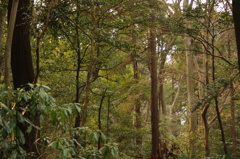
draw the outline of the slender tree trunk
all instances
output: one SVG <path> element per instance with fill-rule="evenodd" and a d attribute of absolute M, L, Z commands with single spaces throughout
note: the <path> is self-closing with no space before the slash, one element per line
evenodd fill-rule
<path fill-rule="evenodd" d="M 76 93 L 75 102 L 78 103 L 80 102 L 79 97 L 80 99 L 80 89 L 79 87 L 80 81 L 79 77 L 80 79 L 81 58 L 81 49 L 80 42 L 79 37 L 80 39 L 79 30 L 78 26 L 75 27 L 77 39 L 76 41 L 77 49 L 76 54 L 77 52 L 77 63 L 76 80 Z M 80 17 L 80 5 L 79 0 L 77 0 L 77 18 L 76 16 L 77 23 Z M 80 114 L 78 111 L 78 114 L 75 120 L 75 128 L 79 127 L 80 125 Z"/>
<path fill-rule="evenodd" d="M 209 141 L 209 127 L 207 119 L 207 111 L 209 107 L 209 105 L 207 102 L 206 106 L 205 104 L 203 110 L 201 114 L 202 114 L 202 118 L 204 126 L 204 145 L 205 153 L 205 157 L 209 157 L 210 156 Z"/>
<path fill-rule="evenodd" d="M 175 96 L 173 100 L 171 106 L 170 104 L 169 119 L 169 126 L 172 125 L 173 113 L 174 108 L 175 106 L 180 93 L 182 82 L 182 77 L 181 77 L 178 82 L 178 88 Z M 169 131 L 170 133 L 170 135 L 173 135 L 173 132 L 171 126 Z"/>
<path fill-rule="evenodd" d="M 134 105 L 135 117 L 135 127 L 137 130 L 141 129 L 142 125 L 141 127 L 141 107 L 140 96 L 137 100 L 136 98 L 135 107 Z M 136 85 L 139 83 L 139 77 L 138 64 L 137 60 L 135 56 L 136 56 L 136 51 L 134 50 L 132 57 L 133 68 L 134 76 L 134 81 Z M 137 135 L 136 138 L 136 144 L 139 146 L 143 145 L 142 144 L 142 137 L 141 135 Z M 132 34 L 132 41 L 133 45 L 136 44 L 136 36 L 133 32 Z"/>
<path fill-rule="evenodd" d="M 13 36 L 15 24 L 17 12 L 18 6 L 19 1 L 17 0 L 13 0 L 11 8 L 10 19 L 9 18 L 8 28 L 6 44 L 5 59 L 5 84 L 7 89 L 10 85 L 10 81 L 11 59 L 11 52 Z"/>
<path fill-rule="evenodd" d="M 6 14 L 6 10 L 4 9 L 0 9 L 0 81 L 1 79 L 4 68 L 5 63 L 4 62 L 4 55 L 2 51 L 3 43 L 2 44 L 3 37 L 2 39 L 3 35 L 3 31 L 4 27 L 5 22 L 4 24 Z"/>
<path fill-rule="evenodd" d="M 209 103 L 205 104 L 207 105 L 203 105 L 203 109 L 201 114 L 204 128 L 204 145 L 205 153 L 205 157 L 209 157 L 210 153 L 209 142 L 209 127 L 207 119 L 207 112 L 209 107 Z M 208 57 L 207 52 L 204 56 L 203 62 L 204 64 L 204 82 L 206 86 L 209 84 L 208 69 Z M 208 89 L 207 87 L 206 89 Z"/>
<path fill-rule="evenodd" d="M 215 105 L 215 107 L 217 115 L 219 126 L 221 132 L 221 136 L 223 144 L 223 149 L 226 156 L 227 154 L 227 148 L 225 138 L 223 127 L 221 118 L 220 114 L 218 101 L 218 97 L 214 97 Z M 213 47 L 212 52 L 212 77 L 214 83 L 215 81 L 215 52 Z M 214 37 L 212 40 L 212 44 L 214 47 Z"/>
<path fill-rule="evenodd" d="M 203 57 L 203 66 L 204 78 L 203 76 L 205 87 L 206 85 L 205 89 L 206 89 L 203 93 L 203 98 L 205 94 L 205 91 L 209 89 L 208 87 L 209 81 L 209 64 L 208 60 L 209 56 L 208 57 L 209 49 L 208 51 L 209 47 L 208 45 L 209 37 L 210 20 L 209 16 L 207 20 L 206 19 L 207 27 L 205 31 L 206 45 L 206 47 L 203 47 L 203 52 L 205 52 L 205 53 Z M 203 109 L 201 113 L 202 120 L 204 128 L 204 143 L 205 157 L 209 157 L 210 155 L 209 135 L 209 125 L 207 119 L 207 112 L 209 107 L 209 103 L 205 103 L 207 104 L 203 105 Z M 209 3 L 209 0 L 207 0 L 207 3 Z"/>
<path fill-rule="evenodd" d="M 240 11 L 239 13 L 240 7 L 240 1 L 238 0 L 232 0 L 232 7 L 233 17 L 235 29 L 236 42 L 237 46 L 238 58 L 239 70 L 240 68 Z"/>
<path fill-rule="evenodd" d="M 85 93 L 85 97 L 83 105 L 83 113 L 81 119 L 81 127 L 82 125 L 83 127 L 87 120 L 87 106 L 89 101 L 89 97 L 90 81 L 92 77 L 92 76 L 95 72 L 95 60 L 94 56 L 95 50 L 95 39 L 98 29 L 97 30 L 98 24 L 97 26 L 96 11 L 96 6 L 95 6 L 93 1 L 91 0 L 90 1 L 90 2 L 92 6 L 92 20 L 94 24 L 93 29 L 93 33 L 90 38 L 91 46 L 90 59 L 90 63 L 88 67 L 88 72 L 86 82 Z"/>
<path fill-rule="evenodd" d="M 154 159 L 159 159 L 161 158 L 160 149 L 160 142 L 159 123 L 159 115 L 158 96 L 158 91 L 157 72 L 157 62 L 156 43 L 156 32 L 154 27 L 152 26 L 150 29 L 149 38 L 149 46 L 150 60 L 150 64 L 151 84 L 151 117 L 152 137 L 152 147 L 151 158 Z M 150 9 L 154 10 L 155 2 L 155 0 L 149 0 L 150 5 Z M 152 25 L 154 25 L 155 21 L 155 17 L 154 13 L 151 13 L 151 21 Z"/>
<path fill-rule="evenodd" d="M 101 132 L 102 129 L 101 120 L 101 114 L 103 103 L 105 96 L 105 91 L 104 94 L 102 96 L 99 107 L 98 114 L 98 128 Z M 100 150 L 101 146 L 101 142 L 100 137 L 101 139 L 101 133 L 99 134 L 98 145 L 98 150 Z"/>
<path fill-rule="evenodd" d="M 233 97 L 234 99 L 234 90 L 233 83 L 231 83 L 230 90 L 230 96 L 231 112 L 231 128 L 232 136 L 233 150 L 234 152 L 233 153 L 234 159 L 237 159 L 238 157 L 237 145 L 236 124 L 235 109 L 235 103 Z"/>
<path fill-rule="evenodd" d="M 166 60 L 166 58 L 167 54 L 162 52 L 161 55 L 161 59 L 159 71 L 159 108 L 160 106 L 159 111 L 161 107 L 162 109 L 162 113 L 165 117 L 166 113 L 166 107 L 164 95 L 164 84 L 163 86 L 164 78 L 163 76 L 164 72 L 164 68 Z"/>
<path fill-rule="evenodd" d="M 38 80 L 40 73 L 40 44 L 41 40 L 44 36 L 45 32 L 47 29 L 49 24 L 50 18 L 50 12 L 54 4 L 55 6 L 55 3 L 54 2 L 50 2 L 48 5 L 47 3 L 48 7 L 45 23 L 44 21 L 44 23 L 40 33 L 37 37 L 36 42 L 36 50 L 35 48 L 36 56 L 36 74 L 34 78 L 34 82 L 32 82 L 36 84 Z"/>
<path fill-rule="evenodd" d="M 108 100 L 107 113 L 107 122 L 106 135 L 107 139 L 109 136 L 109 129 L 110 115 L 110 108 L 111 102 L 111 98 L 112 97 L 108 96 Z"/>

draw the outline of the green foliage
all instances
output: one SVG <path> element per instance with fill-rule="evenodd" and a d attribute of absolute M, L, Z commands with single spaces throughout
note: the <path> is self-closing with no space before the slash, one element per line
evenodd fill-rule
<path fill-rule="evenodd" d="M 0 149 L 0 154 L 2 158 L 25 158 L 27 155 L 23 147 L 25 143 L 25 133 L 30 133 L 33 127 L 41 131 L 45 131 L 46 121 L 52 123 L 48 126 L 54 127 L 54 132 L 48 134 L 44 133 L 43 134 L 41 143 L 47 145 L 43 149 L 47 152 L 50 147 L 52 150 L 57 150 L 58 154 L 48 154 L 53 157 L 55 155 L 61 158 L 72 158 L 77 155 L 77 158 L 85 158 L 94 159 L 105 158 L 104 156 L 108 156 L 107 158 L 119 158 L 118 146 L 114 143 L 108 142 L 106 136 L 101 131 L 89 129 L 88 127 L 73 128 L 69 123 L 69 119 L 77 116 L 81 109 L 79 104 L 66 104 L 58 106 L 55 100 L 46 92 L 50 90 L 50 88 L 46 86 L 29 84 L 26 88 L 15 90 L 5 90 L 2 86 L 0 90 L 1 107 L 0 122 L 0 130 L 1 134 L 0 141 L 1 142 Z M 40 115 L 41 128 L 32 124 L 32 119 L 36 114 Z M 81 144 L 76 141 L 75 137 L 83 135 L 86 137 L 85 143 L 89 146 L 81 146 Z M 25 124 L 25 123 L 29 124 L 27 131 L 23 132 L 19 127 L 18 123 Z M 102 148 L 98 150 L 97 148 L 97 144 L 100 139 L 102 143 Z M 29 119 L 23 114 L 29 113 Z"/>

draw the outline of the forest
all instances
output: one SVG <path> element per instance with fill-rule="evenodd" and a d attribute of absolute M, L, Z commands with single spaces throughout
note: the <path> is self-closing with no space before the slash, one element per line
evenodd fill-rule
<path fill-rule="evenodd" d="M 240 0 L 234 0 L 0 0 L 0 159 L 7 159 L 236 159 L 240 158 L 240 78 L 239 73 L 240 67 Z"/>

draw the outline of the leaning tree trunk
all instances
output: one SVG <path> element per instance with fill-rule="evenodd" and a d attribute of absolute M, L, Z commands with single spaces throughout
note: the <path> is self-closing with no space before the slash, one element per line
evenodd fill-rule
<path fill-rule="evenodd" d="M 31 12 L 30 7 L 31 3 L 30 0 L 21 0 L 19 2 L 16 20 L 13 37 L 12 45 L 11 58 L 11 62 L 13 81 L 14 89 L 16 89 L 22 87 L 28 83 L 32 83 L 34 79 L 34 73 L 33 69 L 31 52 L 30 39 L 30 20 L 29 16 Z M 28 158 L 34 158 L 32 159 L 38 158 L 39 154 L 37 149 L 37 145 L 35 142 L 39 137 L 39 131 L 36 129 L 34 127 L 30 133 L 26 133 L 26 131 L 29 125 L 25 123 L 26 124 L 22 124 L 19 122 L 17 122 L 17 125 L 24 134 L 25 138 L 26 141 L 24 145 L 23 145 L 27 153 L 32 153 L 35 155 Z M 40 124 L 39 121 L 38 114 L 35 114 L 32 120 L 33 124 L 37 126 L 41 125 Z M 9 3 L 9 13 L 10 15 L 12 3 L 14 0 L 10 0 Z M 29 113 L 25 113 L 25 118 L 30 118 L 30 114 Z M 17 109 L 21 110 L 17 107 Z M 20 104 L 17 105 L 20 106 Z"/>

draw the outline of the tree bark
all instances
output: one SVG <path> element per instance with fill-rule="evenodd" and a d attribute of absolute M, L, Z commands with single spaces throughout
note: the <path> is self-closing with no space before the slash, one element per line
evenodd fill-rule
<path fill-rule="evenodd" d="M 80 102 L 80 90 L 79 86 L 80 82 L 80 76 L 81 60 L 81 52 L 80 39 L 79 30 L 78 26 L 75 27 L 77 39 L 76 42 L 77 49 L 76 53 L 77 55 L 77 63 L 76 80 L 76 93 L 75 102 L 78 103 Z M 80 116 L 80 112 L 78 112 L 78 114 L 75 120 L 75 128 L 79 127 L 80 125 L 80 121 L 81 117 Z M 80 4 L 79 0 L 77 0 L 77 15 L 76 20 L 79 21 L 80 15 Z"/>
<path fill-rule="evenodd" d="M 203 110 L 201 114 L 202 114 L 202 118 L 204 126 L 204 145 L 205 153 L 205 157 L 209 157 L 210 153 L 209 144 L 209 127 L 207 119 L 207 111 L 209 107 L 209 105 L 207 102 L 206 106 L 205 104 Z"/>
<path fill-rule="evenodd" d="M 4 24 L 6 13 L 5 15 L 6 11 L 5 9 L 0 9 L 0 80 L 4 69 L 5 62 L 4 64 L 4 55 L 2 51 L 3 43 L 2 44 L 3 37 L 2 39 L 3 35 L 3 30 L 4 26 L 5 22 Z"/>
<path fill-rule="evenodd" d="M 165 115 L 166 115 L 166 107 L 164 95 L 164 89 L 163 85 L 164 86 L 163 84 L 164 80 L 163 76 L 164 72 L 164 68 L 166 60 L 167 53 L 163 53 L 162 51 L 161 55 L 161 59 L 159 71 L 159 104 L 160 108 L 158 109 L 162 108 L 162 114 Z"/>
<path fill-rule="evenodd" d="M 14 87 L 15 89 L 19 88 L 23 85 L 27 84 L 28 83 L 32 83 L 34 79 L 34 74 L 32 62 L 31 48 L 30 43 L 30 20 L 29 18 L 31 14 L 30 7 L 30 0 L 26 0 L 22 1 L 19 1 L 18 11 L 17 13 L 16 22 L 14 30 L 12 46 L 12 51 L 11 64 L 12 68 L 13 80 Z M 11 0 L 9 4 L 13 4 L 11 2 L 14 0 Z"/>
<path fill-rule="evenodd" d="M 19 1 L 17 0 L 13 0 L 11 8 L 10 18 L 8 24 L 7 38 L 6 43 L 5 60 L 5 77 L 4 75 L 5 81 L 4 79 L 6 88 L 8 88 L 10 85 L 10 81 L 11 59 L 11 52 L 12 44 L 14 29 L 16 18 L 18 6 Z"/>
<path fill-rule="evenodd" d="M 29 83 L 32 83 L 34 79 L 34 72 L 33 70 L 32 59 L 30 41 L 30 22 L 31 12 L 30 7 L 31 3 L 30 0 L 21 0 L 19 2 L 17 14 L 12 43 L 11 59 L 11 63 L 13 80 L 14 89 L 16 89 L 24 86 Z M 24 147 L 27 153 L 30 154 L 30 153 L 34 155 L 29 156 L 30 159 L 34 159 L 39 157 L 39 153 L 36 141 L 39 138 L 40 134 L 38 130 L 34 128 L 32 130 L 29 134 L 26 131 L 29 125 L 27 123 L 23 124 L 17 121 L 17 125 L 21 130 L 24 134 L 26 142 L 25 141 Z M 37 114 L 31 119 L 30 119 L 30 115 L 29 113 L 25 113 L 25 117 L 29 119 L 32 120 L 33 124 L 37 126 L 40 126 L 39 115 Z M 10 0 L 9 3 L 8 15 L 10 15 L 11 11 L 11 7 L 14 0 Z M 21 110 L 19 110 L 19 113 L 21 113 Z"/>
<path fill-rule="evenodd" d="M 186 51 L 186 65 L 187 79 L 187 83 L 188 101 L 188 110 L 190 110 L 194 107 L 195 97 L 195 89 L 194 70 L 194 56 L 192 52 L 188 50 L 192 47 L 191 38 L 186 36 L 184 38 L 184 44 Z M 190 159 L 194 158 L 195 153 L 196 149 L 195 146 L 196 140 L 194 135 L 192 134 L 195 134 L 197 129 L 197 111 L 193 111 L 195 112 L 190 112 L 189 125 L 190 123 L 189 130 L 190 136 L 189 141 Z M 183 4 L 183 8 L 186 10 L 189 7 L 188 0 L 184 0 Z"/>
<path fill-rule="evenodd" d="M 108 139 L 109 135 L 109 128 L 110 116 L 110 112 L 111 100 L 111 96 L 108 96 L 108 100 L 107 111 L 107 121 L 106 132 L 106 136 Z"/>
<path fill-rule="evenodd" d="M 240 11 L 239 13 L 240 7 L 240 1 L 238 0 L 232 0 L 232 10 L 234 23 L 235 29 L 236 42 L 237 46 L 238 62 L 239 66 L 238 66 L 240 70 Z"/>
<path fill-rule="evenodd" d="M 104 94 L 102 96 L 99 107 L 98 114 L 98 128 L 101 132 L 102 128 L 101 119 L 101 114 L 103 103 L 105 96 L 106 91 L 105 93 L 104 91 Z M 99 134 L 98 145 L 98 149 L 99 151 L 101 147 L 101 143 L 100 136 L 101 138 L 101 133 Z"/>
<path fill-rule="evenodd" d="M 237 144 L 237 140 L 236 125 L 235 109 L 234 94 L 234 90 L 233 83 L 231 83 L 230 90 L 230 96 L 231 112 L 231 129 L 232 135 L 233 151 L 234 149 L 233 155 L 234 159 L 237 159 L 238 157 Z"/>
<path fill-rule="evenodd" d="M 215 98 L 214 96 L 215 108 L 217 115 L 219 126 L 221 132 L 221 136 L 223 145 L 223 150 L 226 156 L 227 154 L 227 148 L 225 138 L 223 127 L 221 118 L 219 110 L 218 97 L 216 96 Z M 214 83 L 215 81 L 215 68 L 216 70 L 215 63 L 215 51 L 213 47 L 212 50 L 212 79 Z M 213 38 L 212 41 L 212 46 L 214 46 L 214 38 L 212 37 Z"/>
<path fill-rule="evenodd" d="M 186 57 L 187 61 L 186 60 L 187 68 L 187 83 L 188 101 L 188 110 L 190 110 L 194 107 L 195 97 L 195 81 L 193 77 L 194 77 L 194 65 L 193 63 L 194 59 L 193 54 L 189 51 L 188 50 L 191 46 L 190 42 L 191 38 L 190 40 L 187 36 L 186 39 L 187 37 L 185 47 L 187 49 L 186 53 Z M 190 134 L 190 142 L 189 140 L 190 148 L 190 157 L 193 158 L 194 158 L 195 145 L 196 140 L 193 134 L 195 134 L 197 129 L 197 111 L 193 111 L 195 112 L 191 112 L 190 117 L 189 124 L 190 122 L 190 128 L 189 126 Z"/>
<path fill-rule="evenodd" d="M 142 125 L 141 127 L 141 105 L 140 98 L 139 96 L 136 100 L 134 108 L 135 114 L 135 119 L 134 124 L 135 122 L 135 127 L 137 130 L 141 129 Z M 133 70 L 134 76 L 134 83 L 137 85 L 139 82 L 139 77 L 138 62 L 135 56 L 136 56 L 136 50 L 134 49 L 132 57 Z M 139 146 L 143 145 L 142 144 L 142 137 L 141 135 L 137 135 L 136 138 L 136 144 Z M 136 36 L 133 32 L 132 34 L 132 44 L 135 45 L 136 43 Z"/>
<path fill-rule="evenodd" d="M 151 84 L 151 117 L 152 137 L 152 146 L 151 159 L 159 159 L 161 158 L 160 149 L 160 142 L 159 123 L 159 114 L 158 97 L 158 93 L 157 70 L 157 62 L 156 43 L 156 32 L 154 26 L 150 27 L 149 40 L 149 46 L 150 60 L 150 64 Z M 149 0 L 150 5 L 150 9 L 152 9 L 152 12 L 154 11 L 155 1 L 156 0 Z M 150 16 L 152 25 L 154 25 L 155 21 L 155 17 L 154 13 L 151 13 L 151 15 Z"/>

